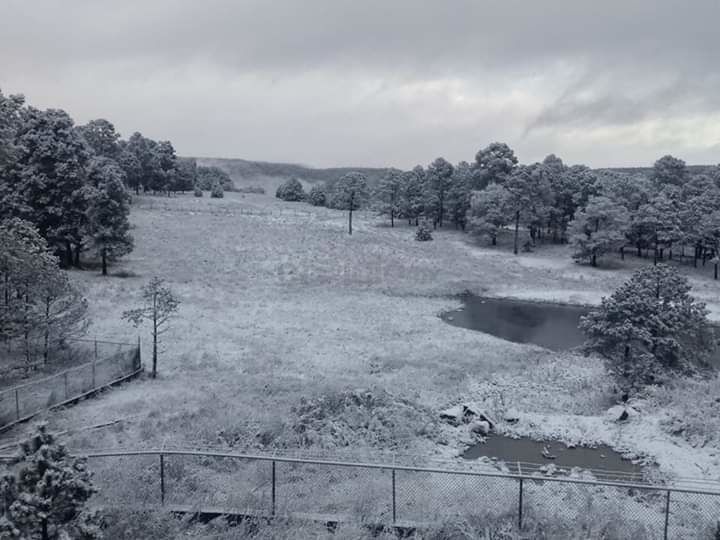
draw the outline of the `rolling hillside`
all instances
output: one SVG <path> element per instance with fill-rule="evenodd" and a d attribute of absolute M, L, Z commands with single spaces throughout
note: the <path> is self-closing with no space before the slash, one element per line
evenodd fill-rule
<path fill-rule="evenodd" d="M 353 167 L 325 168 L 327 169 L 312 168 L 297 164 L 265 162 L 226 158 L 196 158 L 198 165 L 206 166 L 216 166 L 228 173 L 235 183 L 239 186 L 255 184 L 270 190 L 287 178 L 294 177 L 306 184 L 312 184 L 317 182 L 332 181 L 351 171 L 359 171 L 365 173 L 371 185 L 377 182 L 387 169 L 381 168 Z"/>

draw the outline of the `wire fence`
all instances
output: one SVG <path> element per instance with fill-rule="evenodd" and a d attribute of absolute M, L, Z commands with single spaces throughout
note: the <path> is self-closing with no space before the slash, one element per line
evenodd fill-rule
<path fill-rule="evenodd" d="M 364 524 L 370 527 L 403 530 L 437 526 L 447 522 L 482 523 L 484 527 L 536 537 L 630 538 L 638 539 L 674 538 L 716 538 L 720 513 L 720 484 L 706 482 L 703 490 L 636 482 L 603 481 L 584 477 L 546 476 L 538 472 L 503 473 L 489 466 L 480 470 L 468 470 L 297 458 L 275 455 L 257 455 L 162 448 L 153 450 L 99 452 L 89 454 L 88 467 L 95 472 L 95 482 L 99 490 L 95 503 L 100 506 L 144 508 L 163 506 L 171 512 L 218 516 L 303 518 L 322 522 L 332 527 L 345 522 Z"/>
<path fill-rule="evenodd" d="M 71 357 L 74 362 L 81 361 L 81 364 L 57 373 L 8 388 L 0 390 L 0 432 L 19 422 L 25 421 L 42 411 L 71 402 L 97 390 L 133 376 L 141 371 L 140 347 L 138 342 L 134 344 L 93 340 L 72 340 L 67 347 L 53 347 L 53 360 Z"/>

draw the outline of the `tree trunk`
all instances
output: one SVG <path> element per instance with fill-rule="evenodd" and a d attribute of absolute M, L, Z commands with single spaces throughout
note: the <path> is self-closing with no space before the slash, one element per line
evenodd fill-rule
<path fill-rule="evenodd" d="M 48 362 L 49 350 L 49 341 L 50 319 L 50 299 L 46 297 L 45 302 L 45 314 L 44 337 L 43 358 L 43 362 L 46 366 Z"/>
<path fill-rule="evenodd" d="M 515 220 L 514 243 L 513 253 L 516 255 L 518 254 L 518 240 L 519 230 L 520 210 L 516 211 Z"/>
<path fill-rule="evenodd" d="M 593 251 L 591 261 L 591 265 L 594 267 L 598 266 L 597 265 L 597 259 L 595 251 Z"/>
<path fill-rule="evenodd" d="M 621 260 L 624 260 L 625 258 L 624 251 L 624 247 L 623 245 L 620 249 Z"/>
<path fill-rule="evenodd" d="M 492 240 L 491 242 L 492 246 L 496 246 L 497 244 L 496 240 L 496 236 L 494 235 L 492 236 Z"/>
<path fill-rule="evenodd" d="M 718 262 L 715 262 L 714 265 L 714 279 L 717 280 L 718 278 Z"/>
<path fill-rule="evenodd" d="M 653 252 L 653 265 L 657 265 L 658 259 L 658 244 L 656 239 L 655 242 Z"/>
<path fill-rule="evenodd" d="M 391 227 L 394 228 L 394 210 L 391 210 L 390 214 L 391 220 Z"/>
<path fill-rule="evenodd" d="M 74 260 L 74 266 L 79 269 L 81 268 L 81 261 L 80 257 L 81 253 L 81 247 L 80 243 L 79 243 L 75 245 Z"/>
<path fill-rule="evenodd" d="M 157 340 L 158 334 L 157 311 L 157 292 L 153 296 L 153 339 L 152 378 L 156 378 L 157 370 Z"/>
<path fill-rule="evenodd" d="M 72 248 L 71 244 L 69 240 L 65 240 L 65 264 L 66 268 L 70 268 L 72 266 L 73 262 L 73 257 Z"/>
<path fill-rule="evenodd" d="M 352 207 L 350 207 L 349 212 L 349 218 L 348 227 L 349 235 L 352 235 Z"/>
<path fill-rule="evenodd" d="M 106 250 L 102 249 L 101 253 L 102 265 L 102 274 L 103 276 L 107 276 L 107 261 Z"/>

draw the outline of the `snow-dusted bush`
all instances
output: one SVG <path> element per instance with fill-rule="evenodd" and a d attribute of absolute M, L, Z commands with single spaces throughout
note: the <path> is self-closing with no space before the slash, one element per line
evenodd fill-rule
<path fill-rule="evenodd" d="M 222 185 L 220 182 L 216 182 L 212 185 L 211 194 L 211 198 L 223 198 L 224 196 L 224 190 Z"/>
<path fill-rule="evenodd" d="M 415 238 L 418 241 L 430 241 L 433 239 L 431 230 L 427 223 L 423 221 L 418 226 L 416 231 Z"/>
<path fill-rule="evenodd" d="M 301 182 L 295 178 L 291 178 L 282 184 L 277 188 L 276 195 L 277 198 L 287 201 L 304 201 L 305 195 Z"/>
<path fill-rule="evenodd" d="M 720 377 L 715 376 L 710 378 L 682 378 L 675 381 L 670 385 L 649 389 L 649 399 L 653 401 L 659 406 L 667 410 L 668 415 L 662 422 L 663 428 L 670 434 L 681 437 L 693 445 L 702 447 L 708 445 L 720 448 L 720 403 L 717 398 L 720 394 Z"/>
<path fill-rule="evenodd" d="M 292 443 L 304 446 L 317 446 L 326 448 L 369 445 L 384 449 L 402 447 L 428 431 L 432 434 L 433 430 L 427 428 L 435 423 L 435 416 L 432 411 L 410 401 L 398 398 L 382 390 L 367 390 L 357 389 L 330 392 L 313 399 L 302 399 L 299 405 L 293 408 L 293 412 L 296 417 L 292 425 Z"/>
<path fill-rule="evenodd" d="M 314 185 L 308 193 L 307 200 L 311 205 L 316 206 L 326 206 L 326 195 L 324 187 L 320 185 Z"/>

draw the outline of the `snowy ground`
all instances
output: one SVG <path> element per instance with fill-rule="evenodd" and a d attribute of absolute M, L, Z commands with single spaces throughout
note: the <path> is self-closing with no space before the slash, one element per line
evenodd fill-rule
<path fill-rule="evenodd" d="M 665 475 L 720 477 L 720 465 L 712 447 L 698 448 L 665 431 L 660 422 L 671 414 L 671 405 L 638 404 L 641 413 L 626 424 L 616 425 L 604 412 L 615 403 L 611 385 L 598 361 L 514 343 L 445 324 L 436 315 L 460 304 L 453 296 L 467 290 L 488 295 L 595 304 L 629 276 L 633 267 L 647 262 L 631 257 L 611 264 L 612 268 L 594 269 L 574 264 L 566 246 L 549 246 L 515 257 L 504 248 L 488 248 L 457 231 L 436 232 L 434 242 L 415 242 L 412 228 L 402 225 L 391 230 L 380 218 L 360 213 L 354 219 L 354 235 L 347 236 L 345 213 L 298 203 L 283 203 L 269 196 L 226 193 L 226 199 L 141 197 L 131 209 L 137 249 L 111 271 L 127 275 L 103 277 L 86 271 L 72 273 L 89 299 L 93 322 L 90 333 L 98 338 L 135 340 L 136 331 L 120 319 L 122 311 L 136 305 L 140 288 L 153 274 L 166 278 L 183 303 L 162 348 L 159 380 L 140 380 L 48 417 L 52 429 L 71 430 L 119 419 L 124 421 L 110 429 L 71 432 L 67 437 L 72 447 L 89 449 L 128 446 L 253 444 L 259 431 L 280 446 L 289 444 L 284 435 L 302 398 L 330 395 L 349 388 L 376 388 L 434 411 L 465 400 L 490 402 L 496 389 L 503 388 L 505 404 L 521 412 L 521 422 L 507 429 L 519 434 L 557 438 L 570 442 L 603 443 L 656 460 Z M 462 448 L 420 433 L 393 451 L 451 458 Z M 720 317 L 720 288 L 707 270 L 687 269 L 698 293 Z M 359 438 L 352 445 L 356 452 L 386 451 Z M 149 334 L 143 328 L 144 361 L 149 361 Z M 18 430 L 2 436 L 7 440 L 21 435 Z"/>

